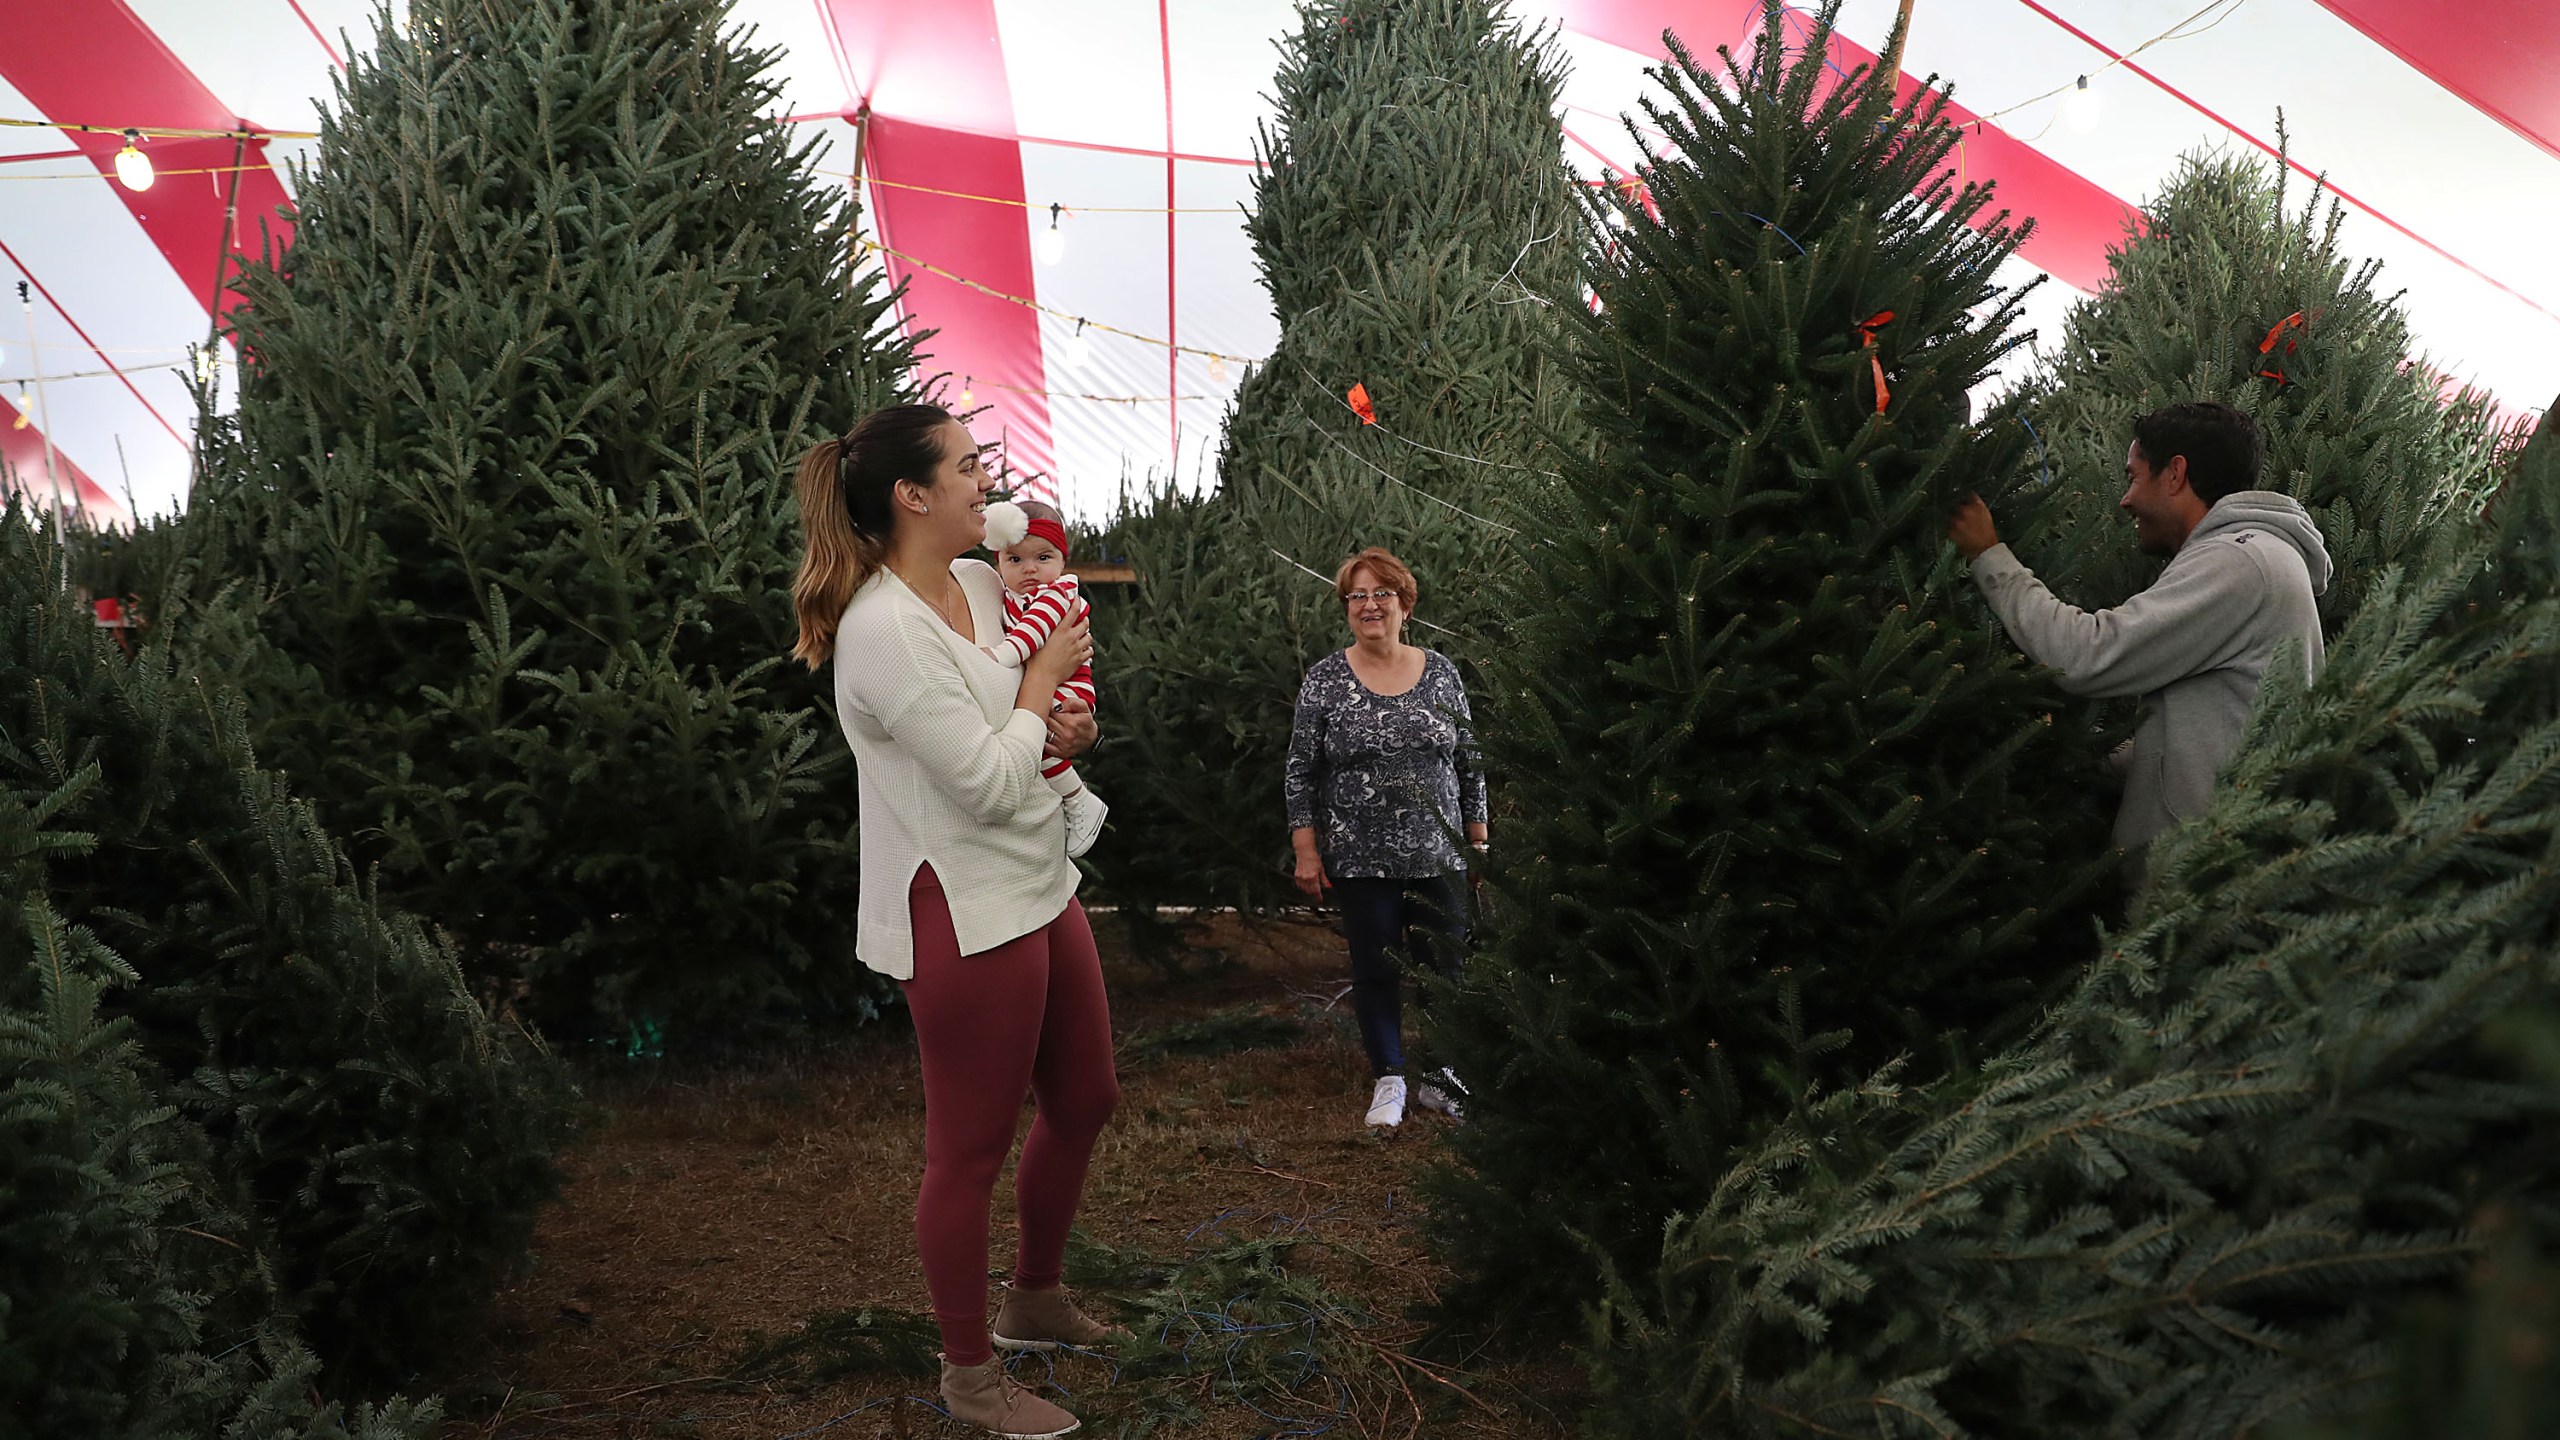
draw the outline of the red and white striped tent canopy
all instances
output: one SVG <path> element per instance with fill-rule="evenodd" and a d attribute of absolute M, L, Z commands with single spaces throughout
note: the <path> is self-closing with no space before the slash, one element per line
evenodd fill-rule
<path fill-rule="evenodd" d="M 1078 513 L 1107 513 L 1126 479 L 1206 484 L 1227 404 L 1246 363 L 1269 352 L 1277 332 L 1241 223 L 1279 38 L 1292 27 L 1292 0 L 739 0 L 734 17 L 781 51 L 786 110 L 825 142 L 820 165 L 852 184 L 858 151 L 874 258 L 907 284 L 906 322 L 935 332 L 927 373 L 949 373 L 944 398 L 984 407 L 973 428 Z M 2041 222 L 2016 270 L 2051 274 L 2032 317 L 2051 336 L 2070 297 L 2095 285 L 2134 205 L 2198 144 L 2271 151 L 2281 108 L 2297 169 L 2324 176 L 2349 207 L 2344 242 L 2402 287 L 2427 361 L 2523 413 L 2539 409 L 2560 380 L 2560 5 L 2542 0 L 1917 0 L 1904 71 L 1950 79 L 1965 116 L 1984 119 L 1960 152 L 1967 175 L 1998 180 L 2004 204 Z M 192 406 L 180 372 L 210 335 L 228 250 L 256 248 L 258 219 L 292 203 L 291 162 L 313 153 L 307 139 L 162 136 L 146 141 L 157 183 L 135 192 L 113 179 L 123 129 L 309 132 L 336 67 L 371 35 L 368 0 L 11 0 L 0 35 L 0 120 L 0 166 L 0 301 L 26 281 L 27 305 L 0 320 L 0 446 L 22 481 L 110 518 L 180 505 L 189 473 Z M 1567 158 L 1587 175 L 1629 170 L 1639 153 L 1624 124 L 1668 27 L 1701 53 L 1745 41 L 1758 0 L 1515 0 L 1523 20 L 1555 26 L 1572 65 L 1564 116 Z M 1842 63 L 1870 61 L 1892 22 L 1895 0 L 1852 0 L 1843 13 Z"/>

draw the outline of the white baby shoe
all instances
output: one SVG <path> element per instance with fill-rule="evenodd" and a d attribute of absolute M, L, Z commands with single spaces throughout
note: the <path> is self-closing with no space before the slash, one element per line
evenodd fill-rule
<path fill-rule="evenodd" d="M 1080 858 L 1093 848 L 1099 837 L 1108 814 L 1108 806 L 1088 786 L 1063 799 L 1066 828 L 1066 854 L 1071 858 Z"/>

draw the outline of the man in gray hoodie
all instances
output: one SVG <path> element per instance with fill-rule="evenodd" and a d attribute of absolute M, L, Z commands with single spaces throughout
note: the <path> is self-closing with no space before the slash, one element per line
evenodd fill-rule
<path fill-rule="evenodd" d="M 2279 493 L 2254 489 L 2264 452 L 2249 416 L 2222 401 L 2175 404 L 2137 419 L 2126 459 L 2127 488 L 2119 504 L 2133 518 L 2139 548 L 2170 560 L 2153 585 L 2116 608 L 2090 613 L 2059 601 L 2000 541 L 1986 505 L 1971 496 L 1950 523 L 1949 535 L 2009 635 L 2031 659 L 2060 671 L 2065 689 L 2089 697 L 2140 696 L 2135 738 L 2116 758 L 2126 781 L 2113 839 L 2128 855 L 2129 880 L 2140 883 L 2143 850 L 2154 837 L 2206 808 L 2217 772 L 2238 749 L 2263 676 L 2286 641 L 2308 676 L 2326 654 L 2315 599 L 2325 590 L 2333 570 L 2321 536 L 2300 503 Z"/>

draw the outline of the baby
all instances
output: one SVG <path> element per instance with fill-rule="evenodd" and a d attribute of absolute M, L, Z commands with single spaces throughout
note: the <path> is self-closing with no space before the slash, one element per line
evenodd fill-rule
<path fill-rule="evenodd" d="M 981 649 L 1008 668 L 1020 668 L 1068 617 L 1089 613 L 1074 576 L 1063 573 L 1070 550 L 1059 511 L 1039 502 L 999 502 L 986 506 L 986 541 L 997 554 L 999 571 L 1005 586 L 1005 635 L 995 644 Z M 1096 842 L 1109 808 L 1083 784 L 1065 759 L 1045 760 L 1042 773 L 1062 801 L 1066 822 L 1066 853 L 1081 858 Z M 1073 697 L 1092 709 L 1096 695 L 1089 661 L 1058 689 L 1057 700 Z"/>

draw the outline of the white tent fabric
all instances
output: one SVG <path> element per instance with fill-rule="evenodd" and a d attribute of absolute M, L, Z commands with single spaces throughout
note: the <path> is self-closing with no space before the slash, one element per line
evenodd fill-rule
<path fill-rule="evenodd" d="M 907 285 L 906 323 L 935 333 L 925 371 L 1024 481 L 1086 516 L 1108 513 L 1125 482 L 1208 484 L 1226 407 L 1247 365 L 1278 337 L 1241 224 L 1278 40 L 1294 24 L 1291 0 L 740 0 L 734 18 L 779 51 L 785 111 L 821 143 L 820 166 L 863 190 L 870 257 Z M 2560 386 L 2560 8 L 2540 0 L 2181 0 L 1917 0 L 1904 74 L 1945 77 L 1972 119 L 1961 163 L 2042 227 L 2013 274 L 2050 274 L 2030 314 L 2046 336 L 2181 152 L 2200 145 L 2271 148 L 2281 110 L 2296 166 L 2348 198 L 2347 249 L 2385 260 L 2387 284 L 2404 289 L 2425 362 L 2530 414 Z M 194 416 L 181 371 L 207 341 L 230 253 L 255 250 L 311 142 L 264 136 L 313 129 L 337 67 L 371 35 L 368 0 L 15 0 L 0 51 L 0 119 L 37 122 L 0 128 L 0 301 L 26 281 L 26 305 L 0 320 L 0 451 L 24 484 L 107 518 L 182 504 Z M 1700 53 L 1741 42 L 1758 14 L 1757 0 L 1515 0 L 1521 19 L 1554 29 L 1569 58 L 1566 158 L 1588 177 L 1631 169 L 1641 151 L 1625 125 L 1669 27 Z M 1895 0 L 1849 0 L 1835 62 L 1871 61 L 1892 23 Z M 138 193 L 111 178 L 127 126 L 251 134 L 147 139 L 160 180 Z"/>

